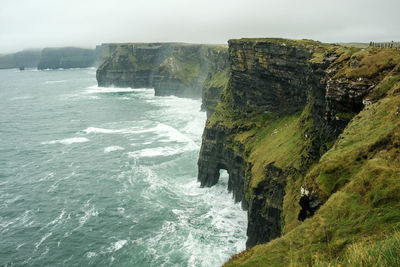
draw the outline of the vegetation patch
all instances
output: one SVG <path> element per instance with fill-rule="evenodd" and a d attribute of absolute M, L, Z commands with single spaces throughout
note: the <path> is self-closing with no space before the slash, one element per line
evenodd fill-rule
<path fill-rule="evenodd" d="M 321 159 L 306 177 L 309 184 L 315 183 L 314 187 L 326 202 L 314 216 L 303 223 L 295 226 L 283 236 L 266 244 L 256 246 L 233 257 L 225 266 L 356 266 L 349 263 L 365 262 L 373 255 L 380 253 L 380 243 L 388 246 L 382 248 L 383 253 L 392 253 L 396 243 L 394 239 L 387 239 L 395 230 L 400 228 L 400 120 L 393 106 L 400 106 L 400 96 L 383 99 L 364 110 L 354 118 L 335 144 Z M 398 262 L 400 257 L 398 253 L 387 258 L 382 256 L 381 262 Z M 352 257 L 348 262 L 350 253 L 354 253 Z M 362 244 L 359 240 L 366 240 Z M 359 250 L 353 250 L 359 246 Z"/>
<path fill-rule="evenodd" d="M 360 78 L 373 78 L 376 76 L 385 74 L 385 70 L 391 69 L 395 66 L 400 62 L 400 51 L 393 49 L 382 49 L 372 48 L 365 50 L 361 50 L 354 48 L 342 54 L 342 57 L 346 58 L 350 57 L 349 63 L 344 66 L 338 73 L 335 77 L 345 77 L 349 79 Z"/>

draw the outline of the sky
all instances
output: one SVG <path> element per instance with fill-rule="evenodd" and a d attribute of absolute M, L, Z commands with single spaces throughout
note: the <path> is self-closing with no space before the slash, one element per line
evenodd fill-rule
<path fill-rule="evenodd" d="M 400 40 L 400 0 L 226 0 L 81 0 L 0 0 L 0 53 L 8 53 L 30 48 L 57 47 L 65 46 L 94 47 L 98 44 L 112 42 L 168 42 L 213 43 L 222 44 L 231 39 L 246 37 L 280 37 L 298 39 L 312 39 L 324 42 L 360 42 Z"/>

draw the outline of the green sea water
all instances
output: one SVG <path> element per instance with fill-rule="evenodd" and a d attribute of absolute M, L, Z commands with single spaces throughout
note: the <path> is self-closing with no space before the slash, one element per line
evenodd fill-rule
<path fill-rule="evenodd" d="M 247 218 L 245 213 L 227 191 L 227 174 L 222 175 L 219 184 L 212 188 L 200 188 L 196 180 L 198 156 L 206 114 L 200 111 L 201 101 L 174 97 L 155 97 L 153 89 L 103 88 L 96 86 L 95 69 L 82 69 L 42 71 L 33 70 L 22 71 L 14 70 L 0 70 L 0 266 L 219 266 L 233 254 L 245 248 Z"/>

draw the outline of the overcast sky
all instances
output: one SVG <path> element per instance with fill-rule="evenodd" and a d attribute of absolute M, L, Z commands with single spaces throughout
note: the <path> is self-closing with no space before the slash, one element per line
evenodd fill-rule
<path fill-rule="evenodd" d="M 283 37 L 299 39 L 305 38 L 329 42 L 359 42 L 400 40 L 400 0 L 226 0 L 26 0 L 0 0 L 0 54 L 30 48 L 73 46 L 92 47 L 103 42 L 132 42 L 177 41 L 195 43 L 226 43 L 228 39 L 246 37 Z"/>

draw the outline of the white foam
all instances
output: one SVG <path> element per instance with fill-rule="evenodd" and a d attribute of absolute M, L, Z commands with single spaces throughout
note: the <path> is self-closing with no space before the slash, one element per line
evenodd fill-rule
<path fill-rule="evenodd" d="M 110 129 L 94 127 L 89 127 L 81 131 L 84 133 L 89 134 L 95 133 L 110 134 L 140 134 L 144 133 L 153 132 L 154 130 L 154 128 L 147 129 L 143 129 L 143 127 L 139 127 L 135 126 L 133 127 L 131 127 L 119 129 Z"/>
<path fill-rule="evenodd" d="M 98 211 L 96 210 L 94 205 L 90 206 L 89 202 L 87 202 L 84 206 L 82 210 L 83 210 L 84 214 L 83 216 L 79 218 L 79 220 L 80 226 L 84 225 L 89 218 L 93 217 L 97 217 L 98 215 Z"/>
<path fill-rule="evenodd" d="M 47 233 L 42 237 L 40 241 L 35 243 L 35 246 L 37 250 L 41 244 L 49 237 L 52 235 L 52 232 L 49 232 Z"/>
<path fill-rule="evenodd" d="M 121 130 L 106 129 L 102 128 L 93 127 L 89 127 L 82 131 L 83 132 L 88 134 L 93 133 L 121 133 Z"/>
<path fill-rule="evenodd" d="M 190 139 L 182 133 L 173 127 L 166 124 L 160 123 L 154 128 L 153 129 L 157 134 L 168 138 L 168 141 L 187 142 L 191 142 L 192 140 Z"/>
<path fill-rule="evenodd" d="M 33 214 L 31 210 L 26 210 L 23 214 L 9 221 L 0 221 L 0 229 L 2 233 L 9 231 L 12 227 L 18 227 L 22 226 L 25 227 L 30 225 L 33 221 Z M 1 216 L 0 219 L 2 219 Z"/>
<path fill-rule="evenodd" d="M 100 87 L 96 85 L 94 86 L 92 86 L 88 87 L 86 93 L 91 93 L 89 94 L 98 93 L 110 93 L 137 92 L 147 92 L 149 91 L 153 93 L 154 95 L 154 91 L 153 89 L 143 88 L 135 88 L 135 89 L 127 87 L 128 88 L 112 87 Z"/>
<path fill-rule="evenodd" d="M 186 146 L 179 145 L 181 146 L 169 147 L 163 147 L 147 148 L 140 150 L 132 152 L 127 153 L 128 157 L 132 158 L 143 157 L 153 157 L 170 156 L 180 154 L 189 151 L 197 149 L 197 146 L 192 146 L 192 144 L 190 144 Z"/>
<path fill-rule="evenodd" d="M 50 81 L 45 81 L 45 84 L 53 84 L 60 83 L 64 83 L 68 80 L 52 80 Z"/>
<path fill-rule="evenodd" d="M 46 227 L 49 227 L 50 225 L 54 225 L 60 222 L 61 221 L 65 214 L 65 209 L 63 209 L 58 217 L 53 220 L 46 225 Z"/>
<path fill-rule="evenodd" d="M 26 95 L 25 96 L 15 97 L 10 98 L 9 100 L 14 101 L 19 100 L 23 100 L 32 99 L 33 97 L 34 96 Z"/>
<path fill-rule="evenodd" d="M 47 141 L 40 143 L 45 145 L 48 144 L 60 144 L 69 145 L 75 143 L 82 143 L 87 142 L 90 140 L 84 137 L 73 137 L 75 138 L 70 138 L 58 140 Z"/>
<path fill-rule="evenodd" d="M 18 244 L 16 248 L 16 250 L 19 250 L 23 245 L 24 247 L 25 243 L 20 243 L 22 244 Z"/>
<path fill-rule="evenodd" d="M 226 172 L 220 174 L 221 178 L 219 183 L 211 188 L 200 188 L 198 184 L 194 179 L 186 183 L 178 180 L 170 182 L 163 189 L 173 187 L 175 192 L 180 198 L 186 202 L 187 207 L 179 206 L 181 208 L 171 209 L 176 219 L 164 222 L 160 230 L 146 241 L 147 251 L 151 255 L 162 247 L 171 247 L 171 251 L 180 251 L 183 253 L 190 251 L 190 256 L 184 265 L 189 266 L 219 266 L 228 259 L 230 255 L 242 251 L 245 247 L 247 218 L 246 211 L 243 211 L 240 204 L 234 204 L 232 197 L 227 191 L 227 182 L 228 176 Z M 170 264 L 170 256 L 168 252 L 167 255 L 163 255 L 163 259 L 162 263 L 166 265 Z M 215 242 L 220 244 L 219 249 L 215 250 Z M 203 212 L 199 213 L 197 209 L 207 209 Z M 155 258 L 153 264 L 161 264 Z M 208 225 L 207 229 L 198 226 L 200 225 Z M 181 246 L 174 246 L 177 242 Z M 209 255 L 209 257 L 204 257 L 204 255 Z"/>
<path fill-rule="evenodd" d="M 121 214 L 125 213 L 125 208 L 121 207 L 119 207 L 117 208 L 118 212 L 123 213 Z"/>
<path fill-rule="evenodd" d="M 87 252 L 86 255 L 86 257 L 89 258 L 89 259 L 97 256 L 97 253 L 93 252 L 89 251 L 91 252 Z"/>
<path fill-rule="evenodd" d="M 123 246 L 127 244 L 128 241 L 126 240 L 120 240 L 116 242 L 111 244 L 111 245 L 108 250 L 110 252 L 114 252 L 120 250 Z"/>
<path fill-rule="evenodd" d="M 104 153 L 108 153 L 121 150 L 124 150 L 124 148 L 119 146 L 111 146 L 104 148 Z"/>

